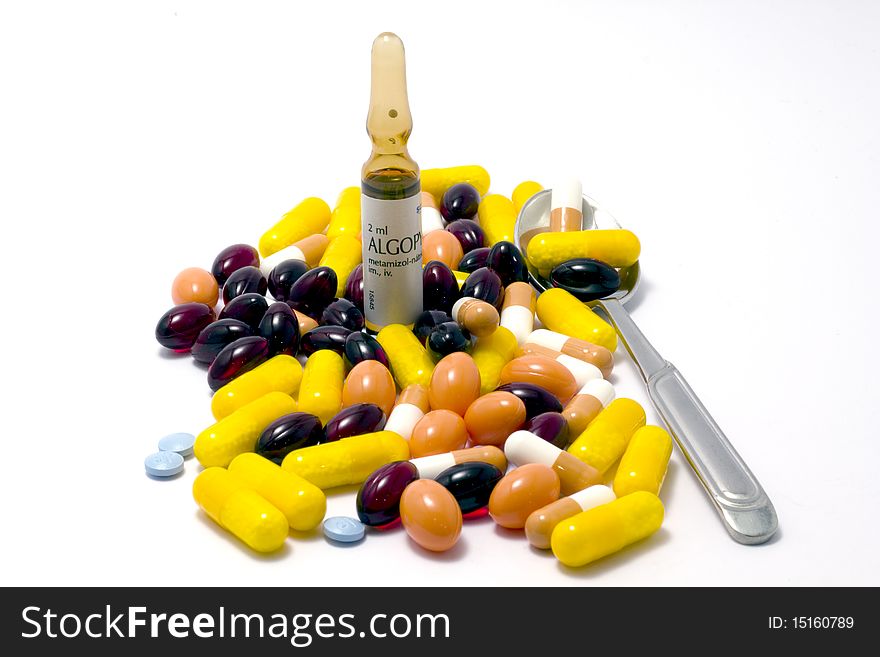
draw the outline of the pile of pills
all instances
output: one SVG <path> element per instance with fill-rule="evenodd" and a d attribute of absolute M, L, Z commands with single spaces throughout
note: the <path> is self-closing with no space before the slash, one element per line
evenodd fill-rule
<path fill-rule="evenodd" d="M 543 187 L 531 180 L 518 185 L 510 198 L 489 192 L 489 176 L 481 166 L 422 171 L 423 311 L 413 326 L 387 325 L 374 336 L 364 332 L 360 188 L 343 189 L 334 210 L 317 197 L 302 201 L 259 238 L 258 248 L 239 243 L 220 251 L 210 269 L 185 268 L 172 283 L 173 307 L 160 318 L 154 334 L 161 345 L 206 364 L 214 422 L 194 438 L 181 433 L 166 437 L 144 466 L 154 478 L 176 474 L 191 451 L 203 468 L 192 487 L 195 500 L 208 516 L 257 552 L 280 550 L 292 530 L 309 531 L 320 526 L 332 542 L 357 542 L 370 534 L 366 529 L 401 525 L 410 539 L 429 552 L 451 550 L 469 518 L 488 515 L 501 526 L 522 531 L 532 547 L 551 550 L 567 566 L 581 566 L 649 536 L 659 528 L 665 511 L 658 497 L 673 445 L 665 429 L 646 425 L 645 411 L 633 399 L 617 398 L 609 380 L 618 339 L 613 328 L 583 303 L 615 292 L 621 281 L 617 269 L 635 263 L 640 247 L 636 236 L 626 230 L 582 230 L 580 184 L 553 189 L 550 231 L 536 234 L 528 246 L 529 264 L 513 242 L 514 221 L 521 206 Z M 326 491 L 344 485 L 360 485 L 351 517 L 326 518 Z M 527 263 L 546 275 L 554 286 L 540 294 L 529 284 Z"/>

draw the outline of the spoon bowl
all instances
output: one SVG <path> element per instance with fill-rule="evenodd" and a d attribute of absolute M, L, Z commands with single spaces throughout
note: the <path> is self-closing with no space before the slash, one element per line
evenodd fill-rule
<path fill-rule="evenodd" d="M 522 207 L 514 226 L 514 241 L 526 260 L 531 283 L 539 293 L 553 287 L 550 281 L 539 273 L 528 259 L 528 242 L 537 234 L 550 231 L 551 190 L 547 189 L 533 195 Z M 584 195 L 582 203 L 583 229 L 614 229 L 622 227 L 613 216 L 601 208 L 592 198 Z M 620 269 L 620 288 L 605 299 L 615 299 L 624 304 L 636 292 L 640 278 L 640 266 L 638 262 L 630 266 Z M 599 305 L 599 301 L 590 301 L 587 305 L 594 307 Z"/>

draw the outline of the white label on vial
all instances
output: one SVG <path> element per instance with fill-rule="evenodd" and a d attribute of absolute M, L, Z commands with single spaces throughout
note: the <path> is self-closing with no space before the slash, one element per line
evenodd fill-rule
<path fill-rule="evenodd" d="M 376 330 L 390 324 L 412 324 L 423 309 L 422 277 L 421 204 L 420 194 L 416 194 L 406 199 L 382 200 L 363 195 L 361 209 L 362 217 L 363 271 L 365 317 L 368 328 Z"/>

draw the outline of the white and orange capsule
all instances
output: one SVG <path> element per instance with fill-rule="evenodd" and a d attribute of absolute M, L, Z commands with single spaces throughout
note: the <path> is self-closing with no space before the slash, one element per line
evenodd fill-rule
<path fill-rule="evenodd" d="M 583 217 L 582 210 L 583 199 L 581 182 L 575 179 L 571 179 L 563 182 L 558 186 L 554 186 L 551 191 L 551 203 L 550 226 L 551 232 L 559 232 L 578 231 L 582 230 Z"/>
<path fill-rule="evenodd" d="M 421 228 L 423 237 L 431 232 L 444 229 L 445 225 L 443 218 L 438 209 L 433 195 L 426 191 L 421 191 Z"/>
<path fill-rule="evenodd" d="M 533 331 L 536 302 L 535 290 L 530 284 L 519 281 L 510 284 L 505 289 L 500 321 L 500 325 L 505 327 L 513 333 L 517 340 L 517 344 L 522 344 Z"/>
<path fill-rule="evenodd" d="M 479 446 L 465 449 L 410 459 L 411 463 L 416 466 L 419 477 L 425 479 L 433 479 L 448 468 L 461 463 L 472 462 L 479 462 L 488 463 L 497 467 L 502 473 L 506 471 L 508 463 L 503 451 L 496 446 Z"/>
<path fill-rule="evenodd" d="M 610 350 L 602 346 L 546 329 L 537 329 L 528 336 L 521 348 L 522 353 L 539 353 L 543 355 L 548 355 L 545 350 L 551 350 L 591 364 L 599 368 L 605 378 L 610 376 L 613 366 L 613 356 Z"/>
<path fill-rule="evenodd" d="M 494 306 L 485 301 L 471 297 L 464 297 L 457 300 L 452 306 L 451 313 L 454 320 L 476 337 L 485 337 L 495 332 L 499 325 L 499 314 Z"/>
<path fill-rule="evenodd" d="M 395 405 L 392 409 L 385 426 L 385 430 L 394 432 L 407 440 L 411 438 L 414 427 L 418 422 L 429 410 L 429 388 L 417 383 L 408 386 L 401 391 Z"/>
<path fill-rule="evenodd" d="M 518 466 L 530 463 L 538 463 L 551 467 L 559 477 L 562 495 L 568 495 L 588 487 L 602 483 L 602 476 L 596 469 L 569 453 L 544 440 L 530 431 L 519 430 L 512 433 L 504 444 L 504 452 L 509 462 Z"/>
<path fill-rule="evenodd" d="M 300 240 L 272 254 L 261 259 L 259 266 L 262 274 L 267 278 L 273 269 L 281 262 L 292 259 L 306 263 L 310 269 L 318 265 L 330 241 L 326 234 L 316 233 Z"/>
<path fill-rule="evenodd" d="M 608 486 L 600 485 L 594 485 L 560 499 L 535 511 L 527 518 L 525 528 L 526 536 L 532 546 L 539 549 L 549 549 L 551 545 L 551 536 L 554 528 L 563 521 L 589 509 L 612 502 L 616 499 L 615 493 Z"/>
<path fill-rule="evenodd" d="M 567 404 L 563 410 L 562 414 L 568 426 L 570 436 L 579 436 L 603 409 L 615 399 L 615 390 L 609 382 L 603 379 L 594 379 L 587 382 Z"/>

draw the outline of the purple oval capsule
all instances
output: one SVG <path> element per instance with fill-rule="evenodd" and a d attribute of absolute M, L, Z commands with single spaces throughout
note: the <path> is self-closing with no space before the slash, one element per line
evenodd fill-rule
<path fill-rule="evenodd" d="M 269 341 L 259 335 L 241 338 L 223 348 L 214 360 L 208 370 L 208 383 L 212 390 L 217 390 L 238 376 L 253 369 L 268 359 Z"/>
<path fill-rule="evenodd" d="M 598 260 L 586 258 L 580 258 L 563 262 L 553 269 L 550 274 L 550 280 L 553 286 L 564 289 L 582 301 L 590 301 L 606 297 L 614 293 L 620 287 L 620 277 L 618 271 L 605 263 Z"/>
<path fill-rule="evenodd" d="M 520 398 L 523 402 L 526 408 L 526 416 L 527 420 L 543 413 L 550 412 L 561 413 L 562 406 L 557 397 L 542 387 L 533 384 L 521 382 L 512 382 L 497 387 L 496 390 L 509 392 Z"/>
<path fill-rule="evenodd" d="M 328 421 L 324 429 L 324 442 L 332 442 L 345 438 L 380 431 L 384 428 L 386 421 L 386 415 L 379 406 L 375 404 L 362 402 L 354 404 L 343 409 Z"/>
<path fill-rule="evenodd" d="M 300 260 L 290 259 L 281 262 L 273 268 L 269 274 L 267 285 L 269 293 L 278 301 L 287 301 L 293 284 L 309 270 L 308 265 Z"/>
<path fill-rule="evenodd" d="M 223 286 L 231 274 L 240 268 L 248 266 L 258 267 L 260 262 L 258 251 L 254 247 L 247 244 L 234 244 L 222 250 L 216 257 L 213 263 L 211 271 L 219 286 Z"/>
<path fill-rule="evenodd" d="M 258 334 L 269 341 L 269 357 L 280 354 L 295 355 L 299 346 L 300 335 L 299 330 L 299 323 L 294 313 L 285 302 L 277 302 L 269 306 L 258 327 Z"/>
<path fill-rule="evenodd" d="M 464 255 L 476 249 L 483 247 L 485 243 L 485 233 L 478 223 L 469 219 L 463 219 L 451 222 L 445 229 L 456 237 L 461 245 Z"/>
<path fill-rule="evenodd" d="M 331 349 L 342 355 L 344 354 L 345 341 L 352 332 L 343 326 L 330 325 L 328 326 L 320 326 L 310 330 L 301 336 L 300 345 L 300 352 L 308 356 L 317 351 L 323 349 Z"/>
<path fill-rule="evenodd" d="M 335 325 L 342 326 L 352 331 L 360 331 L 364 328 L 365 322 L 363 314 L 356 306 L 356 305 L 347 299 L 341 298 L 331 303 L 324 309 L 319 323 L 323 325 Z"/>
<path fill-rule="evenodd" d="M 189 350 L 196 341 L 200 333 L 216 319 L 213 308 L 205 304 L 194 302 L 190 302 L 175 306 L 162 315 L 155 328 L 155 336 L 158 342 L 164 347 L 175 351 L 182 352 Z"/>
<path fill-rule="evenodd" d="M 425 342 L 426 348 L 433 359 L 437 362 L 449 354 L 457 352 L 470 352 L 472 348 L 469 332 L 453 320 L 439 324 L 432 328 Z"/>
<path fill-rule="evenodd" d="M 457 270 L 466 273 L 471 273 L 481 268 L 486 266 L 490 249 L 489 247 L 481 247 L 466 253 L 457 266 Z"/>
<path fill-rule="evenodd" d="M 349 275 L 347 279 L 344 293 L 344 297 L 353 303 L 363 312 L 364 307 L 363 303 L 364 297 L 363 268 L 363 264 L 358 264 Z"/>
<path fill-rule="evenodd" d="M 376 339 L 369 335 L 361 332 L 354 332 L 347 336 L 344 346 L 344 354 L 346 359 L 351 367 L 365 360 L 375 360 L 390 368 L 386 352 Z"/>
<path fill-rule="evenodd" d="M 441 200 L 440 208 L 440 213 L 447 222 L 450 222 L 461 219 L 470 219 L 477 214 L 480 199 L 480 195 L 477 189 L 472 185 L 468 183 L 457 183 L 446 190 Z"/>
<path fill-rule="evenodd" d="M 434 310 L 427 310 L 419 314 L 416 319 L 413 328 L 413 332 L 423 345 L 434 327 L 445 322 L 453 321 L 450 315 L 442 311 Z"/>
<path fill-rule="evenodd" d="M 309 270 L 292 284 L 287 301 L 291 307 L 319 321 L 324 308 L 334 300 L 337 287 L 337 277 L 335 272 L 331 267 L 322 266 Z"/>
<path fill-rule="evenodd" d="M 254 451 L 258 454 L 280 465 L 286 455 L 294 450 L 318 444 L 323 440 L 323 431 L 320 419 L 312 414 L 301 412 L 295 412 L 280 417 L 267 426 L 257 440 Z"/>
<path fill-rule="evenodd" d="M 219 318 L 222 319 L 230 318 L 239 320 L 249 325 L 255 330 L 258 328 L 261 320 L 268 308 L 268 301 L 264 296 L 256 293 L 246 293 L 235 298 L 220 311 Z"/>
<path fill-rule="evenodd" d="M 529 282 L 526 262 L 520 250 L 512 242 L 501 241 L 492 246 L 488 255 L 486 266 L 497 274 L 501 280 L 503 286 L 507 286 L 514 282 Z"/>
<path fill-rule="evenodd" d="M 453 304 L 462 296 L 456 279 L 451 269 L 441 261 L 434 260 L 427 263 L 423 270 L 423 311 L 438 310 L 450 315 Z"/>
<path fill-rule="evenodd" d="M 230 275 L 223 287 L 222 296 L 224 304 L 228 304 L 232 299 L 243 294 L 250 293 L 254 293 L 265 295 L 267 288 L 267 282 L 261 271 L 257 267 L 247 266 L 237 270 Z"/>
<path fill-rule="evenodd" d="M 564 416 L 560 413 L 554 412 L 546 412 L 537 415 L 528 420 L 524 427 L 524 430 L 530 431 L 544 440 L 563 450 L 569 443 L 569 428 Z"/>
<path fill-rule="evenodd" d="M 210 324 L 201 331 L 191 350 L 191 354 L 196 361 L 205 364 L 210 364 L 224 347 L 240 338 L 253 335 L 253 329 L 247 323 L 234 319 L 220 319 Z"/>
<path fill-rule="evenodd" d="M 384 465 L 370 475 L 364 482 L 357 495 L 356 502 L 358 517 L 365 525 L 377 527 L 386 525 L 398 519 L 400 514 L 399 507 L 401 497 L 405 488 L 411 483 L 419 478 L 418 471 L 415 465 L 408 461 L 398 461 Z"/>
<path fill-rule="evenodd" d="M 495 272 L 485 267 L 483 267 L 471 273 L 467 278 L 461 288 L 461 297 L 473 297 L 487 302 L 493 305 L 500 310 L 502 304 L 504 288 L 500 278 Z"/>
<path fill-rule="evenodd" d="M 471 513 L 488 505 L 489 498 L 494 488 L 504 475 L 496 466 L 483 462 L 476 461 L 460 463 L 450 467 L 440 473 L 435 479 L 439 483 L 450 492 L 459 504 L 462 514 Z"/>

